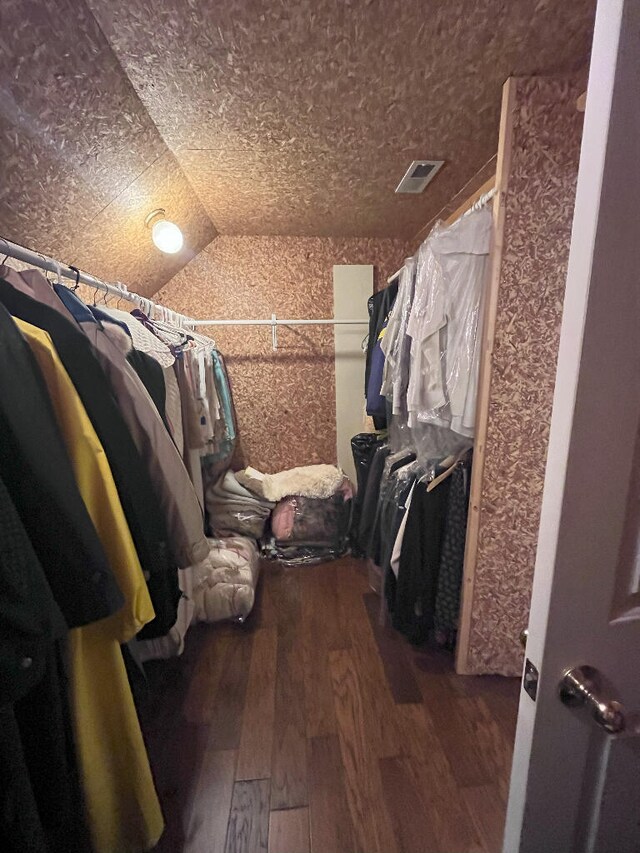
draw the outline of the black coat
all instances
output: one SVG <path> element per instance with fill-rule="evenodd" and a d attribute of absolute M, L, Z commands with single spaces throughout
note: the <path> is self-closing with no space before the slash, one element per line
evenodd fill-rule
<path fill-rule="evenodd" d="M 433 626 L 441 558 L 441 553 L 451 478 L 440 483 L 433 491 L 428 492 L 426 483 L 416 483 L 407 519 L 400 557 L 395 599 L 395 607 L 392 619 L 393 626 L 416 645 L 426 641 Z"/>
<path fill-rule="evenodd" d="M 4 482 L 0 479 L 0 768 L 0 850 L 13 852 L 46 853 L 74 851 L 85 847 L 86 831 L 83 821 L 75 759 L 70 734 L 70 717 L 64 681 L 60 676 L 57 641 L 66 635 L 67 628 L 49 587 L 45 575 Z"/>

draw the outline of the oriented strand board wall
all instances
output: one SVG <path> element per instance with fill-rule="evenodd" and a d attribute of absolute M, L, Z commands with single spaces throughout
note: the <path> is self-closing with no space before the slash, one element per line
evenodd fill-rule
<path fill-rule="evenodd" d="M 219 236 L 159 292 L 156 298 L 171 308 L 199 318 L 239 319 L 269 318 L 272 312 L 283 318 L 328 318 L 333 316 L 333 265 L 338 264 L 374 264 L 374 285 L 378 286 L 401 265 L 410 248 L 403 240 L 272 237 L 235 237 Z M 239 423 L 241 446 L 237 461 L 270 472 L 297 465 L 336 462 L 336 426 L 333 328 L 329 327 L 278 327 L 278 351 L 272 352 L 269 327 L 222 327 L 208 329 L 227 358 Z M 354 407 L 365 403 L 354 399 Z"/>
<path fill-rule="evenodd" d="M 458 663 L 462 671 L 514 675 L 521 673 L 522 651 L 518 639 L 521 630 L 527 625 L 541 504 L 563 300 L 571 230 L 583 116 L 576 109 L 576 98 L 584 88 L 584 79 L 527 78 L 513 81 L 511 126 L 512 140 L 508 156 L 504 208 L 503 248 L 492 363 L 485 464 L 479 508 L 479 535 L 470 609 L 471 620 L 466 659 L 462 653 Z"/>

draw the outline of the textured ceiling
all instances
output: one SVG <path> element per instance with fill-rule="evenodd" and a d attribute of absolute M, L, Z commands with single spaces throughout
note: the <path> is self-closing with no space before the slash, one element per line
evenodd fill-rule
<path fill-rule="evenodd" d="M 83 267 L 97 275 L 124 282 L 143 293 L 154 293 L 217 234 L 206 211 L 137 95 L 87 6 L 80 0 L 0 0 L 0 235 Z M 152 244 L 143 222 L 147 213 L 161 206 L 183 227 L 187 248 L 178 256 L 163 255 Z"/>
<path fill-rule="evenodd" d="M 568 72 L 578 68 L 588 60 L 594 8 L 594 0 L 449 0 L 301 0 L 224 0 L 88 0 L 108 39 L 164 139 L 172 149 L 219 231 L 231 234 L 279 234 L 411 237 L 496 151 L 502 83 L 509 75 Z M 447 160 L 447 165 L 421 197 L 395 196 L 393 191 L 411 160 L 425 157 Z"/>
<path fill-rule="evenodd" d="M 450 0 L 269 0 L 1 0 L 0 11 L 0 234 L 153 293 L 217 233 L 413 237 L 495 154 L 502 83 L 507 76 L 571 72 L 588 60 L 595 0 Z M 161 206 L 184 230 L 188 248 L 178 257 L 163 256 L 152 245 L 142 223 L 146 212 Z M 444 158 L 447 164 L 421 196 L 396 196 L 393 190 L 412 158 Z"/>

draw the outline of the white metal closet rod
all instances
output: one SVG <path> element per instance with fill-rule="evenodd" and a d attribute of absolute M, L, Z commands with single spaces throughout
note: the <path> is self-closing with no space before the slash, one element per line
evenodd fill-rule
<path fill-rule="evenodd" d="M 250 325 L 271 326 L 316 325 L 367 325 L 369 321 L 365 319 L 358 320 L 354 319 L 290 319 L 275 318 L 273 319 L 264 319 L 220 320 L 216 319 L 208 320 L 193 320 L 193 326 L 246 326 Z"/>
<path fill-rule="evenodd" d="M 112 284 L 42 254 L 0 237 L 0 253 L 57 275 L 125 300 L 137 305 L 151 318 L 156 309 L 164 318 L 183 328 L 193 328 L 201 326 L 246 326 L 251 325 L 270 326 L 272 330 L 272 342 L 274 351 L 277 347 L 277 326 L 310 325 L 366 325 L 368 320 L 317 319 L 278 319 L 274 313 L 270 319 L 228 320 L 211 319 L 199 320 L 177 313 L 150 299 L 132 292 L 122 283 Z"/>
<path fill-rule="evenodd" d="M 191 327 L 195 326 L 195 321 L 191 318 L 173 311 L 152 300 L 130 291 L 123 283 L 111 284 L 82 271 L 77 271 L 67 264 L 62 263 L 47 256 L 0 237 L 0 255 L 6 255 L 28 264 L 76 282 L 82 283 L 92 288 L 123 299 L 139 306 L 148 316 L 152 317 L 154 308 L 178 325 L 184 327 Z"/>
<path fill-rule="evenodd" d="M 287 319 L 277 318 L 276 314 L 272 314 L 270 319 L 223 320 L 215 319 L 194 321 L 193 326 L 270 326 L 272 335 L 272 348 L 275 352 L 278 347 L 277 326 L 341 325 L 368 325 L 368 320 L 342 319 Z"/>

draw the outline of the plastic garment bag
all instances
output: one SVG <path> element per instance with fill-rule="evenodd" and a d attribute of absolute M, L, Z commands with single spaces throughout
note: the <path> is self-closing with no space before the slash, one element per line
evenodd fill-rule
<path fill-rule="evenodd" d="M 385 361 L 382 392 L 392 402 L 392 412 L 394 416 L 402 413 L 404 395 L 406 391 L 409 375 L 410 340 L 407 336 L 407 328 L 414 295 L 416 260 L 408 257 L 400 275 L 398 294 L 389 318 L 386 333 L 380 344 L 385 356 Z"/>
<path fill-rule="evenodd" d="M 492 213 L 486 208 L 464 216 L 451 226 L 436 225 L 418 253 L 415 296 L 408 327 L 411 338 L 411 365 L 407 400 L 410 426 L 415 427 L 420 422 L 444 426 L 463 436 L 473 437 L 480 350 L 482 304 L 488 264 L 492 224 Z"/>
<path fill-rule="evenodd" d="M 417 261 L 415 295 L 406 330 L 411 339 L 410 352 L 410 368 L 407 392 L 408 423 L 412 427 L 416 426 L 418 413 L 436 411 L 446 404 L 441 357 L 442 347 L 440 331 L 446 325 L 445 310 L 445 285 L 440 264 L 433 250 L 433 242 L 441 227 L 438 223 L 418 251 Z"/>

